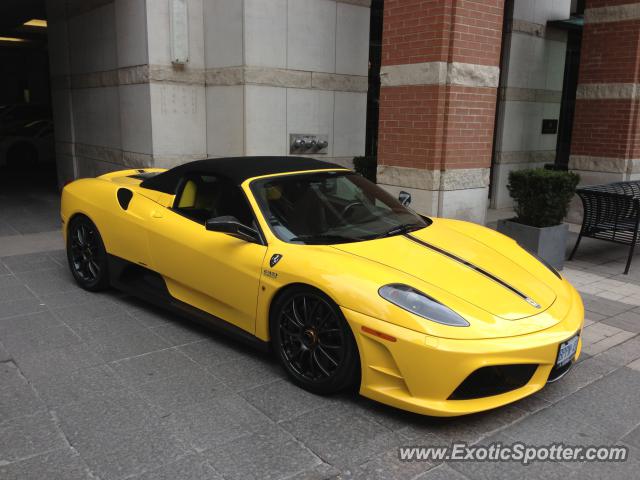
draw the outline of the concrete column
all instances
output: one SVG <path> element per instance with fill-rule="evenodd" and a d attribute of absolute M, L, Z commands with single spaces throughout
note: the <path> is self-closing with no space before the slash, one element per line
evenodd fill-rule
<path fill-rule="evenodd" d="M 581 175 L 583 184 L 591 184 L 640 179 L 640 131 L 639 127 L 640 57 L 640 3 L 624 2 L 617 0 L 590 0 L 586 5 L 580 68 L 570 162 L 570 168 Z M 570 219 L 576 221 L 580 219 L 580 211 L 576 208 L 571 211 Z"/>
<path fill-rule="evenodd" d="M 145 0 L 70 0 L 63 2 L 47 0 L 51 80 L 56 139 L 56 153 L 60 184 L 77 177 L 93 176 L 119 168 L 153 166 L 153 154 L 151 134 L 151 118 L 148 75 L 142 73 L 148 64 L 147 49 Z"/>
<path fill-rule="evenodd" d="M 554 163 L 556 156 L 557 134 L 541 132 L 543 118 L 559 120 L 564 76 L 567 32 L 547 25 L 547 21 L 567 19 L 570 15 L 571 0 L 515 0 L 503 45 L 501 83 L 499 90 L 499 102 L 493 174 L 491 204 L 492 208 L 508 208 L 514 204 L 507 189 L 509 173 L 515 170 L 541 167 L 548 163 Z"/>
<path fill-rule="evenodd" d="M 92 176 L 118 168 L 151 166 L 168 167 L 200 158 L 240 155 L 289 155 L 290 134 L 324 135 L 330 143 L 326 154 L 316 156 L 350 165 L 353 157 L 364 154 L 368 78 L 369 14 L 370 0 L 187 0 L 188 62 L 174 65 L 171 55 L 170 0 L 47 0 L 53 19 L 50 30 L 52 78 L 61 172 L 61 182 L 79 176 Z"/>
<path fill-rule="evenodd" d="M 77 170 L 75 154 L 75 132 L 73 126 L 73 112 L 70 80 L 70 66 L 68 36 L 65 5 L 58 2 L 48 1 L 47 8 L 50 76 L 51 74 L 51 97 L 55 130 L 55 146 L 58 181 L 60 187 L 67 181 L 77 177 Z"/>
<path fill-rule="evenodd" d="M 364 155 L 367 100 L 370 0 L 204 0 L 207 122 L 207 151 L 209 156 L 258 155 L 289 155 L 291 134 L 327 135 L 329 144 L 326 154 L 318 157 L 351 166 L 353 156 Z"/>
<path fill-rule="evenodd" d="M 503 0 L 447 1 L 390 0 L 385 2 L 384 15 L 382 75 L 378 162 L 378 182 L 394 193 L 404 190 L 412 193 L 414 209 L 430 215 L 460 218 L 483 223 L 486 214 L 490 165 L 491 161 L 502 30 Z"/>

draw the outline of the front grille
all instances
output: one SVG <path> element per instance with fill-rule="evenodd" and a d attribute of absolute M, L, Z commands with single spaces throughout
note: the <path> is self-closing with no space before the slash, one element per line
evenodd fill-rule
<path fill-rule="evenodd" d="M 492 396 L 497 395 L 523 387 L 530 381 L 538 366 L 537 364 L 517 364 L 513 365 L 504 365 L 483 367 L 470 374 L 456 389 L 448 398 L 450 400 L 465 400 Z"/>

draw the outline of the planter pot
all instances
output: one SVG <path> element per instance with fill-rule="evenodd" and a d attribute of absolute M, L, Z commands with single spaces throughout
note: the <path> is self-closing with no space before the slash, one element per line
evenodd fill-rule
<path fill-rule="evenodd" d="M 517 241 L 522 247 L 538 256 L 559 270 L 563 268 L 565 256 L 568 225 L 564 224 L 550 227 L 539 228 L 526 225 L 510 220 L 499 220 L 497 230 L 501 233 L 506 235 Z"/>

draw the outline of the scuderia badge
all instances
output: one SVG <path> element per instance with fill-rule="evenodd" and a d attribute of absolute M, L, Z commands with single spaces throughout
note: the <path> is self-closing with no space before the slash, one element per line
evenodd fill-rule
<path fill-rule="evenodd" d="M 281 254 L 274 254 L 271 258 L 269 262 L 271 268 L 275 267 L 280 260 L 282 259 L 283 255 Z M 276 272 L 266 269 L 264 271 L 264 275 L 269 277 L 272 278 L 277 278 L 278 274 Z"/>
<path fill-rule="evenodd" d="M 281 254 L 275 254 L 271 257 L 270 262 L 270 266 L 271 268 L 275 267 L 278 262 L 282 259 L 283 255 Z"/>

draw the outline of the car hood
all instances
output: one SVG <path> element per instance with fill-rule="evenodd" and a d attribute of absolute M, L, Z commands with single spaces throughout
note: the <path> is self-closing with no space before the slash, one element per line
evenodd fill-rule
<path fill-rule="evenodd" d="M 490 230 L 475 226 L 466 226 L 462 223 L 435 219 L 429 227 L 404 235 L 356 243 L 333 245 L 338 250 L 358 256 L 394 269 L 416 278 L 416 289 L 423 282 L 434 286 L 504 320 L 516 321 L 542 313 L 554 303 L 557 297 L 552 284 L 559 281 L 552 272 L 535 260 L 513 241 Z"/>

